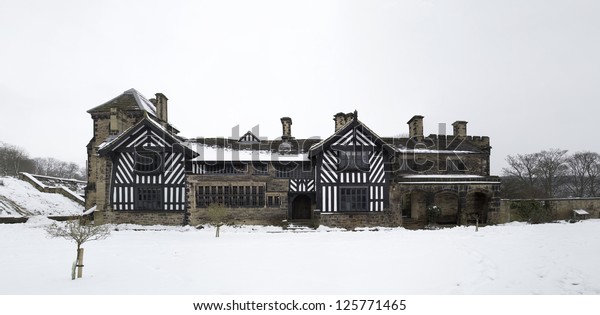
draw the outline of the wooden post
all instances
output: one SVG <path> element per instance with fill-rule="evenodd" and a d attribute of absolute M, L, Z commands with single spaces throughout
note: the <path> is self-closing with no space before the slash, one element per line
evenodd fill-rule
<path fill-rule="evenodd" d="M 77 272 L 77 278 L 81 278 L 82 276 L 83 261 L 84 249 L 82 248 L 81 247 L 78 251 Z"/>
<path fill-rule="evenodd" d="M 476 232 L 478 232 L 479 218 L 478 214 L 476 217 Z"/>
<path fill-rule="evenodd" d="M 72 280 L 75 280 L 76 278 L 76 269 L 77 261 L 78 260 L 74 261 L 72 265 L 71 276 Z"/>

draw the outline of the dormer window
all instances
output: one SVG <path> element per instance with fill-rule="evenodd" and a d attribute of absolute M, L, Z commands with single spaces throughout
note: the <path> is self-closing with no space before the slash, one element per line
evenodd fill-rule
<path fill-rule="evenodd" d="M 369 151 L 364 151 L 357 147 L 349 150 L 339 150 L 339 156 L 338 171 L 369 171 L 370 167 L 369 162 Z"/>

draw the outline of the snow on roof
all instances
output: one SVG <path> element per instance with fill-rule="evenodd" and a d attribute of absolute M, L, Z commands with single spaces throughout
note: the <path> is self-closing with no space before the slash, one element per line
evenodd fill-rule
<path fill-rule="evenodd" d="M 156 116 L 156 108 L 154 104 L 153 104 L 140 93 L 136 90 L 132 88 L 124 92 L 124 94 L 133 94 L 133 95 L 141 109 L 143 109 L 149 113 L 155 116 Z"/>
<path fill-rule="evenodd" d="M 131 88 L 131 89 L 125 91 L 121 94 L 106 102 L 89 110 L 88 113 L 97 112 L 101 112 L 108 111 L 114 107 L 120 108 L 126 110 L 133 110 L 140 109 L 148 113 L 153 116 L 156 116 L 156 107 L 145 97 L 135 89 Z"/>
<path fill-rule="evenodd" d="M 589 215 L 589 211 L 588 213 L 586 210 L 580 209 L 576 209 L 578 210 L 574 210 L 572 211 L 579 215 Z"/>
<path fill-rule="evenodd" d="M 465 154 L 474 153 L 478 153 L 480 152 L 473 151 L 453 150 L 447 150 L 427 149 L 421 149 L 417 148 L 415 149 L 401 148 L 397 148 L 397 151 L 401 153 L 419 153 L 423 154 L 430 153 L 454 153 Z"/>
<path fill-rule="evenodd" d="M 282 154 L 265 150 L 236 150 L 229 148 L 218 147 L 195 143 L 188 143 L 187 145 L 190 149 L 199 154 L 200 155 L 191 161 L 274 161 L 308 161 L 308 156 L 306 153 L 292 154 Z"/>
<path fill-rule="evenodd" d="M 457 174 L 437 174 L 433 175 L 406 175 L 402 177 L 405 178 L 420 178 L 424 179 L 429 178 L 452 178 L 456 179 L 467 178 L 483 178 L 483 176 L 477 175 Z"/>

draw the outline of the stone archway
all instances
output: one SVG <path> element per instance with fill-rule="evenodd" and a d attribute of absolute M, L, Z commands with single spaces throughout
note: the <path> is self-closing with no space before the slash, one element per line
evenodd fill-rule
<path fill-rule="evenodd" d="M 484 223 L 487 222 L 489 208 L 491 197 L 488 192 L 480 191 L 474 191 L 467 194 L 466 203 L 466 212 L 467 220 L 473 222 L 475 221 L 478 216 L 480 222 Z"/>
<path fill-rule="evenodd" d="M 434 205 L 440 207 L 442 212 L 437 221 L 442 224 L 456 224 L 458 215 L 459 203 L 459 197 L 457 193 L 453 191 L 444 190 L 436 193 L 434 197 Z"/>
<path fill-rule="evenodd" d="M 291 220 L 309 220 L 312 218 L 311 201 L 310 197 L 304 194 L 302 194 L 295 197 L 292 202 L 292 215 Z"/>

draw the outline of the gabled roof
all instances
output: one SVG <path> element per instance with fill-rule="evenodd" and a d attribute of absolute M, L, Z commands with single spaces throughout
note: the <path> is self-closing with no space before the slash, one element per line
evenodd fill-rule
<path fill-rule="evenodd" d="M 102 104 L 87 111 L 89 113 L 105 112 L 109 112 L 111 108 L 115 107 L 122 110 L 142 110 L 153 116 L 156 116 L 156 108 L 154 104 L 153 104 L 140 93 L 136 90 L 132 88 L 124 92 L 120 95 L 114 98 L 109 101 Z"/>
<path fill-rule="evenodd" d="M 250 131 L 249 131 L 239 138 L 238 142 L 260 142 L 260 139 L 256 136 Z"/>
<path fill-rule="evenodd" d="M 175 135 L 146 114 L 137 124 L 129 128 L 123 132 L 117 135 L 111 136 L 98 146 L 98 155 L 104 155 L 116 150 L 121 147 L 131 145 L 132 141 L 136 142 L 137 138 L 132 140 L 133 135 L 138 136 L 136 135 L 145 129 L 149 129 L 147 136 L 157 140 L 157 142 L 161 143 L 168 147 L 173 147 L 174 144 L 183 149 L 187 156 L 194 157 L 198 155 L 186 145 L 183 139 Z"/>
<path fill-rule="evenodd" d="M 395 149 L 384 141 L 374 132 L 358 119 L 354 117 L 343 126 L 337 130 L 334 134 L 320 142 L 312 146 L 309 151 L 309 159 L 315 156 L 323 151 L 325 147 L 328 147 L 334 144 L 339 144 L 340 142 L 344 142 L 344 137 L 349 131 L 358 129 L 365 138 L 366 141 L 372 141 L 375 146 L 381 147 L 390 153 L 395 152 Z"/>

